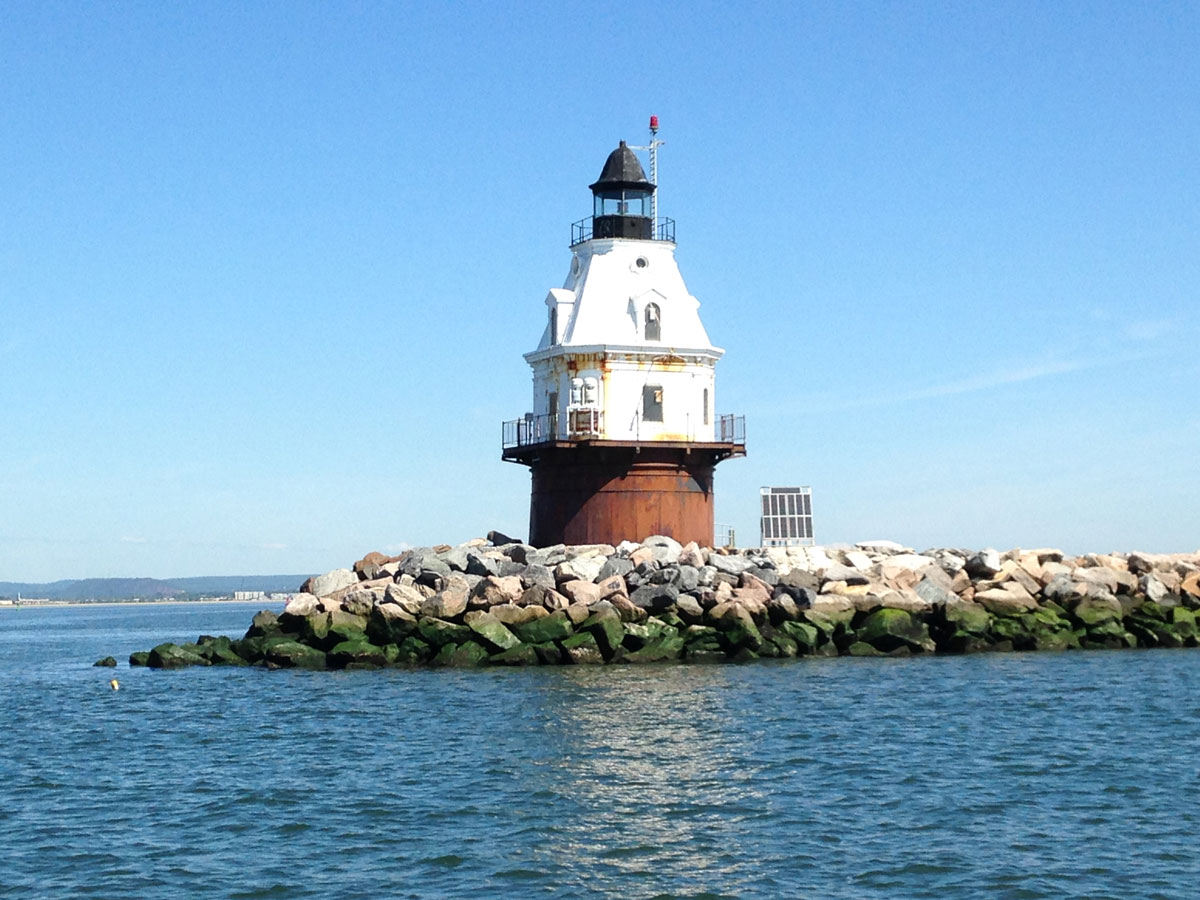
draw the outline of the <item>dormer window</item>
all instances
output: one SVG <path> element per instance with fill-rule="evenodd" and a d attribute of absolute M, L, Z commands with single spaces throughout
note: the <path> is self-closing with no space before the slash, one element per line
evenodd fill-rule
<path fill-rule="evenodd" d="M 661 329 L 660 310 L 657 304 L 651 303 L 646 306 L 644 318 L 644 336 L 647 341 L 661 341 Z"/>

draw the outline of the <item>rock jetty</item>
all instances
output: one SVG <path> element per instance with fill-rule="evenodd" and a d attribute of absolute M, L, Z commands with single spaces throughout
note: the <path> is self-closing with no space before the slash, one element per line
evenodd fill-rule
<path fill-rule="evenodd" d="M 702 548 L 657 535 L 637 544 L 534 547 L 494 534 L 462 545 L 412 549 L 396 557 L 370 552 L 351 567 L 310 578 L 281 613 L 259 612 L 243 638 L 201 636 L 194 644 L 165 644 L 131 655 L 129 664 L 171 669 L 196 665 L 258 665 L 270 668 L 355 669 L 400 666 L 454 666 L 746 661 L 760 658 L 859 656 L 1197 646 L 1200 641 L 1200 554 L 1111 553 L 1070 557 L 1055 549 L 931 549 L 919 553 L 888 540 L 841 546 L 731 550 Z"/>

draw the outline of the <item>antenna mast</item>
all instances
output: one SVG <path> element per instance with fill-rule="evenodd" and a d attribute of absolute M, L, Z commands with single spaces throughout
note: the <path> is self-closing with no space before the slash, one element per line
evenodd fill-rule
<path fill-rule="evenodd" d="M 657 139 L 659 124 L 657 115 L 651 115 L 649 122 L 650 139 L 648 145 L 635 147 L 631 149 L 649 151 L 650 179 L 651 183 L 655 185 L 655 189 L 651 195 L 651 214 L 653 234 L 657 236 L 658 232 L 658 195 L 657 152 L 659 147 L 666 143 Z"/>

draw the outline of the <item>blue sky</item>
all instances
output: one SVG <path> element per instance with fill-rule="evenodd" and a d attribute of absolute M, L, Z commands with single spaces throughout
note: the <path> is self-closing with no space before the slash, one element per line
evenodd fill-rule
<path fill-rule="evenodd" d="M 718 410 L 746 414 L 750 456 L 717 469 L 717 519 L 755 543 L 757 491 L 762 484 L 812 484 L 819 541 L 889 538 L 913 545 L 1193 550 L 1200 546 L 1200 359 L 1200 7 L 1192 3 L 460 4 L 6 3 L 0 45 L 0 580 L 320 571 L 348 563 L 366 551 L 527 531 L 528 471 L 499 461 L 500 422 L 530 408 L 531 375 L 522 358 L 543 330 L 543 296 L 567 276 L 570 223 L 590 213 L 588 186 L 619 139 L 643 143 L 648 114 L 662 118 L 661 213 L 677 219 L 678 260 L 713 340 L 728 352 L 718 367 Z"/>

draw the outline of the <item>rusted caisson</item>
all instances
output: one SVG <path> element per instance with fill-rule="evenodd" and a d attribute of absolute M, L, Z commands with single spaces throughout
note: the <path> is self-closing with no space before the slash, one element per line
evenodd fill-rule
<path fill-rule="evenodd" d="M 715 414 L 715 364 L 724 352 L 712 345 L 700 320 L 697 300 L 688 293 L 675 260 L 674 221 L 653 215 L 655 185 L 648 180 L 634 151 L 622 141 L 606 160 L 600 178 L 590 186 L 594 196 L 594 215 L 573 225 L 571 269 L 563 287 L 551 290 L 546 299 L 547 325 L 537 349 L 524 355 L 533 370 L 533 412 L 503 425 L 503 459 L 531 467 L 532 487 L 529 541 L 534 545 L 612 543 L 660 534 L 709 546 L 713 539 L 713 474 L 717 462 L 746 454 L 743 417 Z"/>

